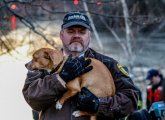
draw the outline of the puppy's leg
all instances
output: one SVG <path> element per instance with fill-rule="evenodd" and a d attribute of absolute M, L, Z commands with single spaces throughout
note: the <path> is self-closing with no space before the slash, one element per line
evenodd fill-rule
<path fill-rule="evenodd" d="M 71 114 L 76 117 L 85 116 L 90 116 L 90 120 L 96 120 L 96 116 L 95 116 L 92 114 L 88 112 L 82 111 L 75 111 Z"/>
<path fill-rule="evenodd" d="M 90 118 L 90 120 L 96 120 L 96 116 L 93 116 L 93 114 Z"/>
<path fill-rule="evenodd" d="M 87 112 L 83 111 L 76 110 L 78 111 L 75 111 L 71 114 L 76 117 L 85 116 L 89 116 L 93 115 Z"/>
<path fill-rule="evenodd" d="M 56 104 L 56 109 L 59 109 L 59 111 L 62 107 L 65 101 L 69 99 L 71 97 L 77 94 L 79 92 L 75 90 L 69 90 L 65 93 L 64 94 L 62 97 L 62 98 L 59 99 Z"/>
<path fill-rule="evenodd" d="M 59 99 L 56 104 L 56 109 L 60 109 L 59 110 L 63 107 L 62 106 L 66 100 L 67 100 L 71 97 L 75 95 L 81 90 L 80 85 L 80 80 L 81 79 L 77 78 L 73 80 L 68 82 L 66 85 L 68 89 L 69 90 L 65 93 L 64 94 L 62 97 L 62 98 Z"/>

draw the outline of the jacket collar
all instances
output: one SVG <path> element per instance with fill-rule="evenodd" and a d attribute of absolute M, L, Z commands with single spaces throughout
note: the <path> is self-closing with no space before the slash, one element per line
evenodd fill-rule
<path fill-rule="evenodd" d="M 95 57 L 94 53 L 95 53 L 93 49 L 89 48 L 88 47 L 87 51 L 86 51 L 84 56 L 87 57 L 95 58 L 93 57 Z"/>

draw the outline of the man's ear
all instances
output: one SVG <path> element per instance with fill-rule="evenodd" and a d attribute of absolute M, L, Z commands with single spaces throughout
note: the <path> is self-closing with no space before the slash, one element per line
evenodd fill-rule
<path fill-rule="evenodd" d="M 60 38 L 62 41 L 63 37 L 63 30 L 61 30 L 60 33 Z"/>

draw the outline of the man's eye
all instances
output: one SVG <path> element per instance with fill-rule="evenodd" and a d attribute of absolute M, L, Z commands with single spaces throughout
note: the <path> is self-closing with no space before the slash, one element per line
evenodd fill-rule
<path fill-rule="evenodd" d="M 73 33 L 73 31 L 71 30 L 66 31 L 69 33 Z"/>
<path fill-rule="evenodd" d="M 83 31 L 80 31 L 81 34 L 85 34 L 87 32 Z"/>

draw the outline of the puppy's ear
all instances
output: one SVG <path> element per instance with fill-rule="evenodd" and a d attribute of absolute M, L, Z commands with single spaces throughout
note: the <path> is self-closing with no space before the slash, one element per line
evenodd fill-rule
<path fill-rule="evenodd" d="M 55 50 L 50 50 L 52 51 L 48 51 L 48 54 L 54 65 L 58 65 L 63 59 L 63 55 L 61 51 Z"/>

